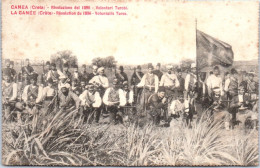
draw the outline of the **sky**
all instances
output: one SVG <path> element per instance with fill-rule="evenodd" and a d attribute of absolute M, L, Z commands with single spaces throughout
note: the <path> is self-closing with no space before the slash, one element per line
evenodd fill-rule
<path fill-rule="evenodd" d="M 195 21 L 197 18 L 197 28 L 206 33 L 231 45 L 233 49 L 235 60 L 250 60 L 258 58 L 258 1 L 245 2 L 215 1 L 208 2 L 204 1 L 171 1 L 163 0 L 159 1 L 149 0 L 143 1 L 119 2 L 115 3 L 109 2 L 93 2 L 85 0 L 80 1 L 66 0 L 59 1 L 27 0 L 12 1 L 8 0 L 2 0 L 2 7 L 3 25 L 2 40 L 3 58 L 17 59 L 48 60 L 52 54 L 64 50 L 70 50 L 78 57 L 79 63 L 90 64 L 93 58 L 98 57 L 114 56 L 119 64 L 145 64 L 150 62 L 155 64 L 158 62 L 163 63 L 177 63 L 183 58 L 195 59 L 196 53 L 195 33 L 196 27 Z M 76 5 L 105 6 L 127 6 L 127 16 L 31 16 L 11 15 L 11 4 L 46 5 L 63 5 L 72 6 Z"/>

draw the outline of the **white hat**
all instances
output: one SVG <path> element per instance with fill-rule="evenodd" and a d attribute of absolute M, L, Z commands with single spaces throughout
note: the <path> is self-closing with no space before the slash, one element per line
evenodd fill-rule
<path fill-rule="evenodd" d="M 67 77 L 63 74 L 59 76 L 59 79 L 65 79 Z"/>
<path fill-rule="evenodd" d="M 61 84 L 60 88 L 65 88 L 63 87 L 67 88 L 70 88 L 70 84 L 66 83 L 67 84 Z"/>
<path fill-rule="evenodd" d="M 191 66 L 191 68 L 196 68 L 196 63 L 192 63 Z"/>
<path fill-rule="evenodd" d="M 93 65 L 92 68 L 94 69 L 98 69 L 98 66 L 97 65 Z"/>
<path fill-rule="evenodd" d="M 100 67 L 100 69 L 99 67 L 97 71 L 100 72 L 104 70 L 104 67 Z"/>
<path fill-rule="evenodd" d="M 168 65 L 166 66 L 167 70 L 172 70 L 173 68 L 173 66 L 172 65 Z"/>

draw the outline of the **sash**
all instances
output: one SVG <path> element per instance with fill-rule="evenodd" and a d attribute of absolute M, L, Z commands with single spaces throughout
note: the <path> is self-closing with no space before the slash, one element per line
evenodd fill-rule
<path fill-rule="evenodd" d="M 6 98 L 10 98 L 12 96 L 13 90 L 13 83 L 11 83 L 8 87 L 4 82 L 3 89 L 3 94 L 4 92 L 3 96 Z"/>
<path fill-rule="evenodd" d="M 174 79 L 169 75 L 171 74 L 166 73 L 166 75 L 168 78 L 169 79 L 174 83 L 175 83 L 175 79 Z"/>
<path fill-rule="evenodd" d="M 30 73 L 26 65 L 24 68 L 27 74 L 30 75 Z"/>
<path fill-rule="evenodd" d="M 149 83 L 147 84 L 149 85 L 145 84 L 148 86 L 150 86 L 154 85 L 155 80 L 154 76 L 155 78 L 154 74 L 151 75 L 147 74 L 146 77 L 146 83 Z"/>
<path fill-rule="evenodd" d="M 111 102 L 118 102 L 120 100 L 119 95 L 119 90 L 117 90 L 117 91 L 111 88 L 108 96 L 108 100 Z"/>
<path fill-rule="evenodd" d="M 119 77 L 123 80 L 125 80 L 125 77 L 120 73 L 118 73 Z"/>
<path fill-rule="evenodd" d="M 136 75 L 139 79 L 141 82 L 142 77 L 140 76 L 138 72 L 135 72 Z"/>
<path fill-rule="evenodd" d="M 31 96 L 34 100 L 35 99 L 38 97 L 38 86 L 37 86 L 34 88 L 32 88 L 31 84 L 28 89 L 28 91 L 27 96 L 29 100 Z"/>
<path fill-rule="evenodd" d="M 94 95 L 94 99 L 93 101 L 89 95 L 89 92 L 87 92 L 87 94 L 86 98 L 87 102 L 89 105 L 94 103 L 95 101 L 95 93 L 94 93 L 93 97 Z"/>
<path fill-rule="evenodd" d="M 56 77 L 53 71 L 51 71 L 50 75 L 53 80 L 57 81 L 58 80 L 57 77 L 57 75 Z"/>

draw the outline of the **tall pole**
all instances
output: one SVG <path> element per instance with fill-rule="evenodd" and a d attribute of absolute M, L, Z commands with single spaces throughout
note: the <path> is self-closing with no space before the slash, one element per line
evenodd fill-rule
<path fill-rule="evenodd" d="M 196 71 L 197 85 L 196 89 L 197 87 L 197 92 L 198 94 L 199 81 L 198 68 L 198 59 L 197 46 L 197 17 L 195 20 L 195 24 L 196 38 Z"/>

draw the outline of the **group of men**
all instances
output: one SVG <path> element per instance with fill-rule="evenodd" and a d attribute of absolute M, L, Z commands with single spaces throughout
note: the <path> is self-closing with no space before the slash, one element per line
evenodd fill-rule
<path fill-rule="evenodd" d="M 197 113 L 199 115 L 207 108 L 211 106 L 215 109 L 225 104 L 229 111 L 232 117 L 228 122 L 235 123 L 237 112 L 241 106 L 245 107 L 247 106 L 252 109 L 257 103 L 252 100 L 257 100 L 258 94 L 257 82 L 254 82 L 254 73 L 248 73 L 246 78 L 239 85 L 238 78 L 238 72 L 233 68 L 230 73 L 225 73 L 225 80 L 220 75 L 220 70 L 218 66 L 213 68 L 213 73 L 206 78 L 206 73 L 198 72 L 195 63 L 191 64 L 190 71 L 184 76 L 181 69 L 170 66 L 166 66 L 167 72 L 163 73 L 160 69 L 160 64 L 156 64 L 156 70 L 150 62 L 148 65 L 148 72 L 143 74 L 141 66 L 137 66 L 129 79 L 122 66 L 119 67 L 119 71 L 114 74 L 111 84 L 105 72 L 105 67 L 92 66 L 92 72 L 88 74 L 86 65 L 82 65 L 82 70 L 76 65 L 71 66 L 68 62 L 63 64 L 62 68 L 57 68 L 55 63 L 46 62 L 45 68 L 43 73 L 39 75 L 30 64 L 28 58 L 25 65 L 20 73 L 16 73 L 12 65 L 10 60 L 6 60 L 6 66 L 3 70 L 3 82 L 2 87 L 3 95 L 4 120 L 9 121 L 15 112 L 17 115 L 17 120 L 21 122 L 21 116 L 24 111 L 29 111 L 32 115 L 41 108 L 43 118 L 46 114 L 59 110 L 68 111 L 74 109 L 78 109 L 79 113 L 85 116 L 85 121 L 94 121 L 98 123 L 100 118 L 101 114 L 109 114 L 110 122 L 115 124 L 119 123 L 123 123 L 122 117 L 126 108 L 130 109 L 139 118 L 146 118 L 154 124 L 159 125 L 161 121 L 166 122 L 170 122 L 172 118 L 181 117 L 186 124 L 190 125 L 193 115 Z M 196 109 L 199 103 L 204 110 Z M 248 97 L 245 102 L 246 95 Z"/>

